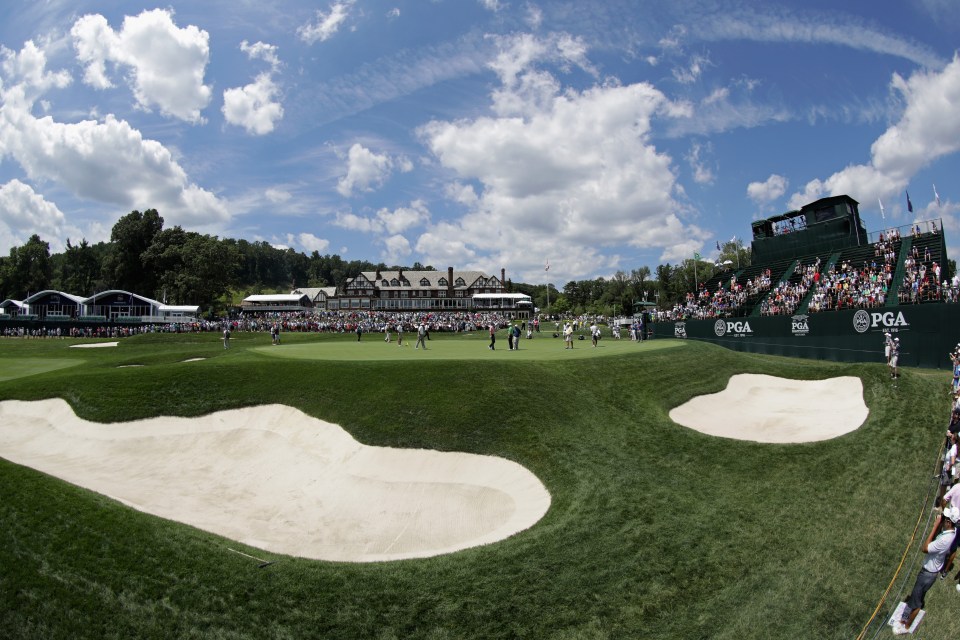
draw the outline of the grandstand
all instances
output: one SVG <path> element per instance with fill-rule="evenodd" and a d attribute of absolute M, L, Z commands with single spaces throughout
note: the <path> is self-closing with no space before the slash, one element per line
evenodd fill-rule
<path fill-rule="evenodd" d="M 948 367 L 947 355 L 957 336 L 948 332 L 960 319 L 960 309 L 951 303 L 958 301 L 960 284 L 948 268 L 948 258 L 941 222 L 931 220 L 868 234 L 859 215 L 858 202 L 845 194 L 821 199 L 795 211 L 752 223 L 751 264 L 716 274 L 671 310 L 658 313 L 654 335 L 706 340 L 739 350 L 846 361 L 875 361 L 882 352 L 882 333 L 895 331 L 906 345 L 901 362 L 906 366 Z"/>

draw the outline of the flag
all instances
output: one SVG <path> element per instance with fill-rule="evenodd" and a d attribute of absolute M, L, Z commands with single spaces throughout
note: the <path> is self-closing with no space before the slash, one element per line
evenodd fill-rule
<path fill-rule="evenodd" d="M 883 219 L 885 220 L 885 216 L 884 209 L 882 202 L 878 197 L 878 203 L 879 205 L 882 218 Z"/>
<path fill-rule="evenodd" d="M 934 183 L 933 188 L 934 193 L 935 197 L 935 200 L 938 207 L 941 207 L 941 202 Z"/>
<path fill-rule="evenodd" d="M 909 192 L 905 191 L 907 202 L 908 211 L 912 213 L 913 211 L 913 206 L 909 196 Z"/>
<path fill-rule="evenodd" d="M 549 271 L 550 265 L 548 260 L 545 266 L 545 271 Z"/>
<path fill-rule="evenodd" d="M 716 247 L 718 251 L 721 251 L 721 247 L 720 246 L 719 241 L 716 242 Z"/>
<path fill-rule="evenodd" d="M 694 259 L 698 261 L 702 258 L 701 257 L 699 253 L 695 252 L 694 255 Z"/>

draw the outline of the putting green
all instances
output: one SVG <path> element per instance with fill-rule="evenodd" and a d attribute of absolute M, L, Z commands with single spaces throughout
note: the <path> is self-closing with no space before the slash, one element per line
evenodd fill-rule
<path fill-rule="evenodd" d="M 409 341 L 405 335 L 403 346 L 398 346 L 396 342 L 386 343 L 378 334 L 371 334 L 359 342 L 354 339 L 335 340 L 263 346 L 252 349 L 269 356 L 294 359 L 349 361 L 425 360 L 478 360 L 504 362 L 520 360 L 561 360 L 641 353 L 681 346 L 683 341 L 660 339 L 636 343 L 626 339 L 603 338 L 595 349 L 589 340 L 574 341 L 574 350 L 565 349 L 562 339 L 551 338 L 548 334 L 528 340 L 522 338 L 519 350 L 508 351 L 506 338 L 498 336 L 495 350 L 490 350 L 488 338 L 479 334 L 444 335 L 427 341 L 427 350 L 415 349 L 416 337 Z"/>
<path fill-rule="evenodd" d="M 80 364 L 85 361 L 81 359 L 47 358 L 27 357 L 29 358 L 0 358 L 0 381 L 4 381 L 70 367 Z"/>

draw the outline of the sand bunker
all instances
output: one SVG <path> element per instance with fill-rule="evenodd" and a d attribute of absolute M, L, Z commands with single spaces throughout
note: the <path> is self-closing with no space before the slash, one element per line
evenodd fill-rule
<path fill-rule="evenodd" d="M 669 417 L 679 424 L 710 435 L 769 443 L 794 443 L 827 440 L 856 430 L 867 418 L 869 411 L 864 401 L 862 381 L 854 376 L 812 381 L 793 380 L 758 374 L 739 374 L 731 377 L 726 389 L 718 393 L 696 397 L 670 411 Z"/>
<path fill-rule="evenodd" d="M 88 343 L 80 344 L 76 344 L 70 345 L 70 348 L 94 348 L 111 347 L 115 347 L 119 344 L 116 340 L 112 342 Z"/>
<path fill-rule="evenodd" d="M 312 418 L 289 406 L 271 405 L 220 412 L 199 418 L 157 418 L 125 423 L 101 424 L 80 420 L 63 399 L 34 402 L 0 401 L 0 456 L 111 497 L 140 510 L 191 525 L 269 551 L 317 559 L 366 562 L 433 556 L 502 540 L 535 524 L 548 510 L 551 497 L 541 482 L 524 467 L 499 457 L 363 446 L 338 426 Z"/>
<path fill-rule="evenodd" d="M 206 360 L 208 358 L 202 357 L 194 357 L 196 358 L 191 358 L 180 361 L 183 363 L 197 362 Z"/>

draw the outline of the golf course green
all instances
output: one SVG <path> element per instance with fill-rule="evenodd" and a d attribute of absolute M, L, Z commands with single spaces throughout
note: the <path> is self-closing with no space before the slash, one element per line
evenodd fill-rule
<path fill-rule="evenodd" d="M 226 351 L 218 334 L 151 334 L 121 339 L 115 348 L 70 349 L 81 340 L 0 340 L 0 401 L 63 398 L 85 420 L 112 424 L 157 416 L 200 416 L 227 409 L 282 403 L 339 426 L 364 445 L 492 455 L 520 464 L 541 480 L 551 496 L 549 511 L 531 527 L 501 541 L 430 558 L 368 563 L 318 561 L 275 554 L 146 513 L 0 457 L 0 635 L 10 638 L 355 638 L 394 639 L 528 638 L 565 640 L 629 638 L 855 638 L 867 624 L 901 562 L 927 495 L 949 413 L 948 372 L 906 369 L 894 388 L 883 365 L 801 360 L 734 352 L 709 344 L 677 340 L 576 342 L 572 352 L 547 334 L 521 341 L 520 351 L 508 351 L 502 334 L 491 352 L 485 334 L 434 334 L 424 350 L 395 346 L 378 335 L 285 334 L 277 347 L 266 333 L 235 332 Z M 720 392 L 740 372 L 802 380 L 859 377 L 869 416 L 860 428 L 840 437 L 813 443 L 767 444 L 705 435 L 670 421 L 669 411 L 696 396 Z M 926 637 L 946 637 L 953 629 L 956 591 L 936 587 L 927 596 Z M 871 628 L 875 631 L 916 576 L 915 552 L 906 563 Z"/>

